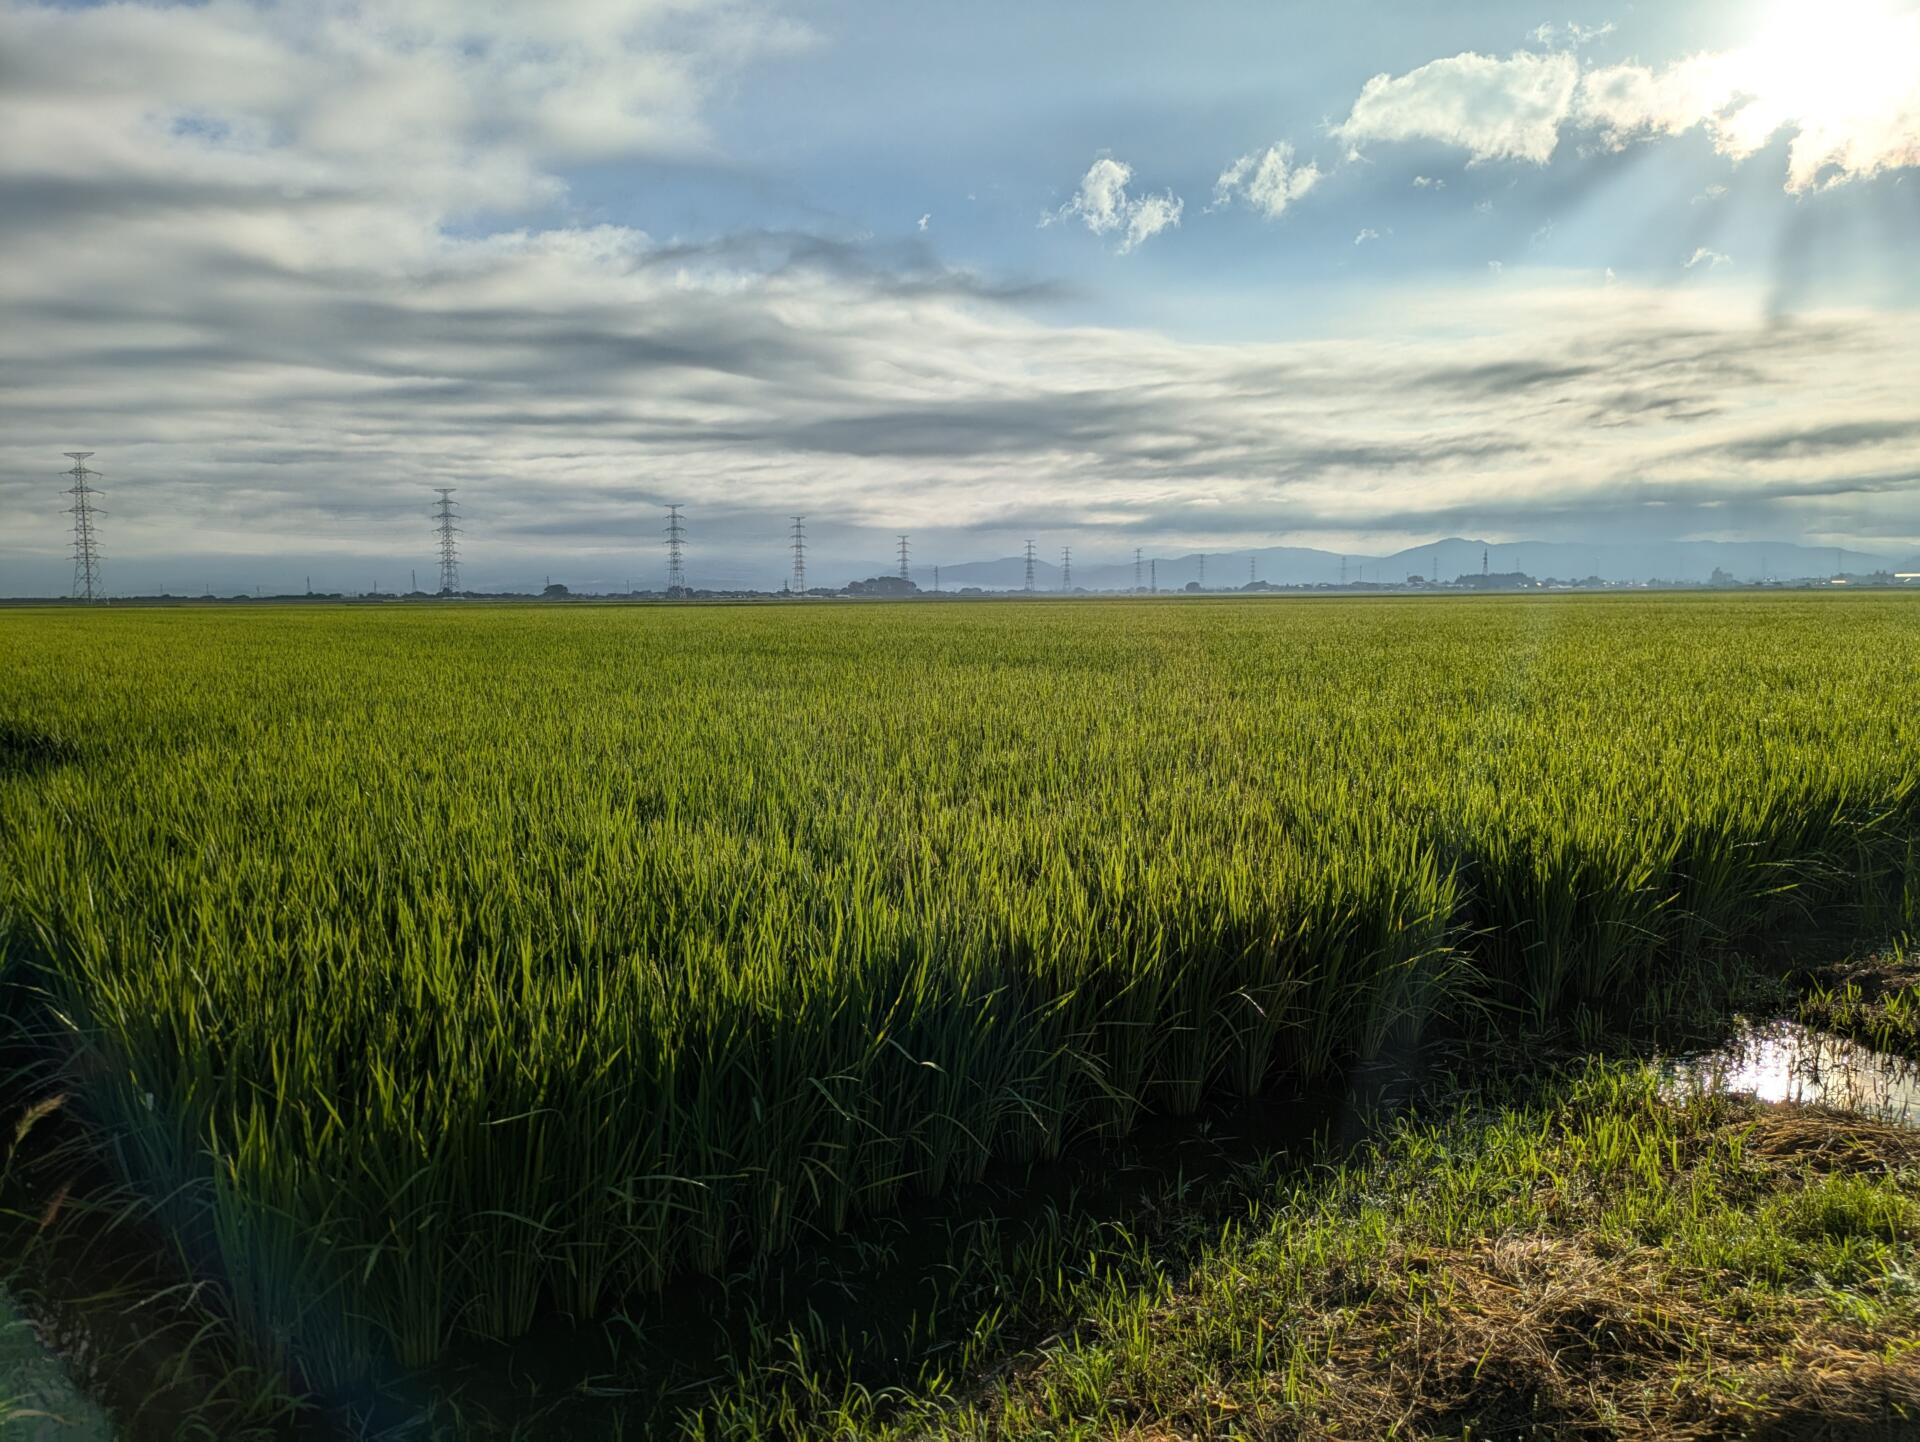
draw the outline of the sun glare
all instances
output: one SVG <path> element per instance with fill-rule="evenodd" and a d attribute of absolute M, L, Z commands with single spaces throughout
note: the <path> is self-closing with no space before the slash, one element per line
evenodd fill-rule
<path fill-rule="evenodd" d="M 1823 131 L 1891 115 L 1913 102 L 1920 72 L 1920 9 L 1879 0 L 1785 0 L 1770 10 L 1751 44 L 1735 54 L 1727 79 L 1773 122 Z"/>

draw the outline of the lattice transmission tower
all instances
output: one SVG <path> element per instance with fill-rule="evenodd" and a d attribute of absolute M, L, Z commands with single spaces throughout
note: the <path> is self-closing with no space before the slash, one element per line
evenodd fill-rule
<path fill-rule="evenodd" d="M 1030 594 L 1035 590 L 1035 543 L 1029 539 L 1025 544 L 1025 571 L 1024 590 Z"/>
<path fill-rule="evenodd" d="M 1072 592 L 1071 548 L 1063 546 L 1061 553 L 1062 579 L 1062 592 Z"/>
<path fill-rule="evenodd" d="M 449 596 L 456 594 L 460 588 L 458 549 L 456 538 L 461 529 L 455 524 L 458 518 L 457 504 L 451 498 L 457 487 L 434 488 L 440 499 L 431 515 L 437 523 L 440 579 L 438 595 Z"/>
<path fill-rule="evenodd" d="M 804 594 L 806 590 L 804 515 L 792 515 L 791 519 L 790 542 L 793 558 L 792 564 L 791 587 L 794 594 Z"/>
<path fill-rule="evenodd" d="M 667 595 L 679 595 L 685 592 L 686 586 L 683 559 L 685 532 L 679 505 L 668 505 L 668 524 L 665 530 L 668 552 Z"/>
<path fill-rule="evenodd" d="M 90 478 L 99 478 L 99 473 L 86 467 L 84 463 L 94 451 L 62 453 L 74 462 L 73 467 L 63 474 L 72 481 L 67 493 L 74 502 L 67 510 L 74 518 L 72 594 L 75 598 L 91 602 L 101 598 L 101 558 L 94 530 L 94 518 L 107 512 L 95 505 L 93 499 L 102 493 L 88 484 Z"/>
<path fill-rule="evenodd" d="M 910 555 L 909 536 L 901 533 L 898 537 L 898 550 L 899 578 L 904 582 L 910 582 L 910 570 L 909 559 Z"/>
<path fill-rule="evenodd" d="M 1142 548 L 1136 548 L 1134 562 L 1134 591 L 1138 594 L 1142 589 Z"/>

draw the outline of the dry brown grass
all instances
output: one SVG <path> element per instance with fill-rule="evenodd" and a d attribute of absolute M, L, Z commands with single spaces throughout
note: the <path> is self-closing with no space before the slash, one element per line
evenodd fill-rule
<path fill-rule="evenodd" d="M 1372 1300 L 1338 1318 L 1326 1338 L 1326 1382 L 1318 1425 L 1305 1434 L 1344 1438 L 1453 1436 L 1588 1439 L 1695 1439 L 1748 1437 L 1787 1418 L 1817 1419 L 1831 1437 L 1873 1435 L 1857 1429 L 1900 1424 L 1919 1436 L 1920 1358 L 1911 1351 L 1892 1357 L 1868 1329 L 1837 1322 L 1818 1297 L 1771 1297 L 1758 1306 L 1703 1293 L 1701 1278 L 1671 1274 L 1647 1251 L 1605 1255 L 1576 1239 L 1526 1237 L 1443 1251 L 1412 1251 L 1385 1259 Z"/>
<path fill-rule="evenodd" d="M 1334 1438 L 1546 1438 L 1583 1442 L 1671 1439 L 1920 1437 L 1920 1337 L 1892 1347 L 1881 1330 L 1847 1318 L 1817 1292 L 1723 1286 L 1720 1279 L 1672 1263 L 1665 1249 L 1578 1231 L 1497 1237 L 1446 1248 L 1410 1246 L 1388 1252 L 1361 1278 L 1342 1279 L 1325 1306 L 1312 1350 L 1324 1359 L 1312 1418 L 1276 1428 L 1273 1435 Z M 1759 1168 L 1762 1190 L 1779 1195 L 1821 1174 L 1893 1175 L 1920 1167 L 1920 1135 L 1897 1126 L 1815 1108 L 1741 1108 L 1717 1130 Z"/>
<path fill-rule="evenodd" d="M 1749 1117 L 1737 1123 L 1747 1155 L 1779 1165 L 1804 1165 L 1822 1173 L 1887 1174 L 1920 1167 L 1920 1132 L 1909 1126 L 1865 1117 L 1835 1109 L 1813 1106 L 1756 1107 Z"/>

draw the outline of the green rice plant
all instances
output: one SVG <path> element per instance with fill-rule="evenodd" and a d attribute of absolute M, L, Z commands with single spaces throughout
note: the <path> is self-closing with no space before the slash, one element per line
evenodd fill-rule
<path fill-rule="evenodd" d="M 436 1358 L 457 1338 L 514 1338 L 551 1312 L 585 1319 L 689 1271 L 715 1273 L 1094 1131 L 1123 1132 L 1140 1119 L 1408 1053 L 1433 1029 L 1575 1027 L 1681 985 L 1712 950 L 1809 919 L 1846 929 L 1907 893 L 1920 813 L 1911 600 L 1869 596 L 815 608 L 297 609 L 0 612 L 0 977 L 114 1167 L 263 1351 L 323 1390 Z"/>

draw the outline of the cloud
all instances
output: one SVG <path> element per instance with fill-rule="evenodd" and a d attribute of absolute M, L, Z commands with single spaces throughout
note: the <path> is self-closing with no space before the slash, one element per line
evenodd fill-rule
<path fill-rule="evenodd" d="M 1829 423 L 1798 429 L 1764 433 L 1729 443 L 1712 454 L 1756 461 L 1797 461 L 1843 453 L 1856 458 L 1863 449 L 1889 446 L 1920 439 L 1920 418 L 1905 417 L 1894 419 L 1872 418 Z"/>
<path fill-rule="evenodd" d="M 1412 185 L 1416 188 L 1427 188 L 1440 189 L 1445 188 L 1446 183 L 1444 179 L 1430 177 L 1423 175 L 1418 175 L 1413 178 Z"/>
<path fill-rule="evenodd" d="M 1058 210 L 1043 216 L 1042 226 L 1077 216 L 1094 235 L 1119 234 L 1118 252 L 1124 255 L 1165 229 L 1179 226 L 1184 201 L 1170 192 L 1137 196 L 1128 193 L 1133 173 L 1130 165 L 1103 154 L 1093 161 L 1072 198 Z"/>
<path fill-rule="evenodd" d="M 1585 26 L 1577 22 L 1568 22 L 1563 25 L 1545 23 L 1535 28 L 1530 34 L 1537 43 L 1549 46 L 1560 44 L 1563 40 L 1571 49 L 1591 43 L 1614 33 L 1616 26 L 1610 19 L 1596 26 Z"/>
<path fill-rule="evenodd" d="M 1543 164 L 1552 157 L 1580 75 L 1577 61 L 1571 55 L 1518 52 L 1504 60 L 1471 52 L 1430 62 L 1402 76 L 1377 75 L 1366 83 L 1346 119 L 1332 131 L 1353 145 L 1371 141 L 1435 140 L 1467 150 L 1475 162 L 1515 158 Z"/>
<path fill-rule="evenodd" d="M 1119 247 L 1120 253 L 1126 253 L 1164 229 L 1179 226 L 1184 201 L 1170 193 L 1161 195 L 1146 195 L 1132 202 L 1127 218 L 1126 233 Z"/>
<path fill-rule="evenodd" d="M 1660 290 L 1546 283 L 1515 265 L 1495 284 L 1381 290 L 1283 343 L 1198 344 L 1154 332 L 1043 321 L 1030 288 L 934 263 L 915 233 L 887 242 L 774 230 L 664 237 L 627 226 L 569 222 L 562 198 L 571 158 L 613 146 L 683 158 L 706 154 L 705 100 L 744 64 L 797 43 L 744 8 L 607 4 L 556 19 L 550 40 L 514 12 L 426 4 L 287 11 L 216 1 L 193 9 L 0 9 L 0 116 L 74 144 L 0 148 L 0 516 L 0 592 L 57 590 L 67 579 L 59 452 L 94 448 L 108 491 L 109 586 L 161 585 L 185 556 L 231 555 L 240 577 L 297 585 L 296 556 L 360 567 L 358 584 L 431 566 L 430 485 L 460 486 L 471 580 L 524 582 L 563 560 L 658 579 L 658 503 L 686 502 L 705 546 L 727 525 L 742 556 L 763 536 L 777 581 L 783 515 L 800 510 L 854 534 L 944 530 L 979 555 L 1015 510 L 1051 516 L 1089 546 L 1151 541 L 1157 527 L 1245 545 L 1256 533 L 1399 525 L 1421 531 L 1479 515 L 1521 532 L 1630 511 L 1635 495 L 1766 529 L 1817 523 L 1910 536 L 1911 500 L 1890 478 L 1920 471 L 1920 326 L 1898 309 L 1757 322 L 1734 283 Z M 1164 226 L 1177 197 L 1135 194 L 1118 161 L 1104 188 L 1098 161 L 1067 212 L 1123 244 Z M 336 107 L 357 84 L 383 147 L 357 155 Z M 601 45 L 679 87 L 629 86 L 587 53 Z M 610 95 L 561 97 L 558 76 L 602 76 Z M 397 66 L 421 86 L 388 100 L 369 79 Z M 537 75 L 507 76 L 513 54 Z"/>
<path fill-rule="evenodd" d="M 927 231 L 930 223 L 931 217 L 930 213 L 924 213 L 918 218 L 917 225 L 917 229 L 921 232 Z"/>
<path fill-rule="evenodd" d="M 1735 51 L 1696 55 L 1657 69 L 1642 65 L 1617 65 L 1588 72 L 1582 82 L 1576 118 L 1616 148 L 1642 138 L 1704 129 L 1718 152 L 1736 161 L 1752 156 L 1782 134 L 1790 135 L 1785 189 L 1796 193 L 1920 164 L 1920 11 L 1902 15 L 1857 16 L 1852 21 L 1765 32 L 1754 44 Z"/>
<path fill-rule="evenodd" d="M 1306 195 L 1323 177 L 1315 162 L 1295 165 L 1293 146 L 1281 141 L 1260 152 L 1243 155 L 1220 174 L 1216 182 L 1211 210 L 1228 207 L 1237 193 L 1270 218 L 1279 218 L 1291 203 Z"/>
<path fill-rule="evenodd" d="M 420 210 L 516 209 L 550 202 L 564 192 L 555 165 L 645 154 L 688 158 L 712 151 L 702 108 L 714 87 L 751 60 L 805 47 L 806 31 L 733 0 L 613 0 L 555 10 L 434 0 L 317 0 L 313 3 L 58 6 L 15 1 L 0 9 L 0 53 L 9 57 L 0 91 L 0 121 L 9 137 L 4 168 L 10 178 L 203 185 L 241 201 L 268 186 L 317 204 L 350 196 L 381 196 Z"/>
<path fill-rule="evenodd" d="M 1358 246 L 1368 241 L 1380 239 L 1380 232 L 1370 227 L 1360 229 L 1354 240 L 1353 245 Z"/>
<path fill-rule="evenodd" d="M 1684 264 L 1684 268 L 1689 270 L 1704 264 L 1710 270 L 1733 264 L 1730 255 L 1704 247 L 1697 247 Z"/>
<path fill-rule="evenodd" d="M 1098 542 L 1142 534 L 1181 507 L 1267 516 L 1273 532 L 1492 515 L 1521 530 L 1550 526 L 1566 507 L 1618 506 L 1626 482 L 1714 499 L 1756 494 L 1752 525 L 1798 528 L 1797 498 L 1854 492 L 1848 477 L 1920 468 L 1920 403 L 1898 382 L 1920 365 L 1920 330 L 1901 312 L 1766 326 L 1703 293 L 1697 309 L 1654 290 L 1544 287 L 1513 268 L 1488 292 L 1382 297 L 1379 314 L 1347 317 L 1342 334 L 1281 344 L 1199 345 L 1144 332 L 1044 324 L 964 273 L 912 268 L 910 256 L 792 235 L 666 245 L 629 231 L 520 235 L 337 283 L 324 268 L 238 268 L 216 233 L 203 251 L 183 245 L 177 222 L 142 222 L 126 240 L 154 258 L 143 270 L 107 277 L 45 236 L 24 252 L 37 292 L 14 285 L 0 350 L 12 427 L 0 452 L 0 510 L 12 518 L 0 589 L 24 589 L 27 571 L 63 585 L 58 452 L 92 446 L 109 478 L 115 575 L 154 574 L 168 556 L 205 550 L 387 557 L 430 556 L 421 498 L 432 484 L 460 485 L 476 581 L 564 554 L 650 568 L 657 559 L 655 503 L 684 501 L 710 536 L 726 516 L 776 551 L 780 516 L 795 509 L 852 527 L 993 530 L 1007 523 L 1009 489 Z M 1859 501 L 1860 525 L 1900 525 L 1901 496 Z"/>
<path fill-rule="evenodd" d="M 1739 162 L 1785 135 L 1789 137 L 1785 189 L 1794 194 L 1920 164 L 1920 12 L 1862 7 L 1838 18 L 1807 8 L 1780 10 L 1749 45 L 1726 51 L 1698 53 L 1660 67 L 1630 63 L 1585 68 L 1572 50 L 1516 53 L 1504 59 L 1468 52 L 1430 62 L 1399 76 L 1377 75 L 1366 83 L 1346 119 L 1333 130 L 1351 144 L 1423 140 L 1457 146 L 1477 162 L 1508 159 L 1546 164 L 1568 128 L 1593 134 L 1601 145 L 1618 149 L 1636 141 L 1703 130 L 1719 153 Z M 1584 44 L 1609 30 L 1543 26 L 1534 36 L 1544 43 Z"/>

